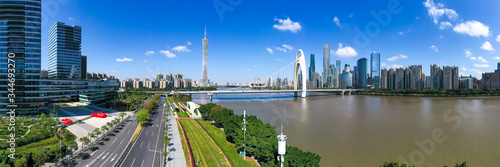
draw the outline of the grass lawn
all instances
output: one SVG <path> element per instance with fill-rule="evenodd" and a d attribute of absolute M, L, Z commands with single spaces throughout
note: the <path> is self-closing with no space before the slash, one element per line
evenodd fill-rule
<path fill-rule="evenodd" d="M 139 122 L 138 126 L 135 131 L 131 139 L 131 141 L 135 141 L 141 131 L 143 127 Z"/>
<path fill-rule="evenodd" d="M 232 164 L 233 166 L 242 167 L 258 167 L 258 165 L 255 161 L 248 157 L 244 161 L 243 156 L 241 156 L 235 147 L 235 144 L 231 143 L 226 140 L 226 136 L 224 132 L 215 126 L 210 122 L 205 120 L 199 119 L 196 120 L 206 129 L 208 133 L 215 141 L 223 151 L 226 155 L 226 156 L 232 160 Z"/>
<path fill-rule="evenodd" d="M 205 133 L 201 126 L 199 126 L 194 120 L 188 119 L 190 120 L 179 120 L 184 127 L 193 152 L 193 157 L 197 166 L 214 167 L 230 166 L 226 160 L 224 155 L 217 147 L 212 141 L 209 136 Z"/>
<path fill-rule="evenodd" d="M 184 135 L 184 134 L 180 125 L 179 124 L 180 122 L 175 121 L 178 123 L 178 128 L 182 144 L 182 147 L 183 151 L 186 161 L 187 166 L 191 166 L 191 161 L 189 152 L 186 142 Z"/>

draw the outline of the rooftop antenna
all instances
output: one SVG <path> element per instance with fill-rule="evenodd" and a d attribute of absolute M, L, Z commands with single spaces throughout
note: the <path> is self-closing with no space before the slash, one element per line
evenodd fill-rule
<path fill-rule="evenodd" d="M 205 26 L 205 40 L 206 38 L 206 24 Z"/>

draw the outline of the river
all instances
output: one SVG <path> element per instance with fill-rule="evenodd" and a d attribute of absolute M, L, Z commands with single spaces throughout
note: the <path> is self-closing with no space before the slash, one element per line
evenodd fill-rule
<path fill-rule="evenodd" d="M 292 94 L 233 94 L 231 95 L 213 95 L 213 102 L 227 107 L 234 110 L 236 114 L 243 114 L 243 110 L 276 127 L 278 132 L 281 124 L 283 124 L 283 133 L 288 135 L 287 144 L 322 155 L 321 166 L 341 166 L 345 167 L 358 166 L 377 166 L 386 161 L 406 162 L 419 166 L 435 166 L 452 165 L 466 161 L 469 166 L 497 166 L 500 159 L 500 97 L 410 97 L 388 96 L 354 95 L 339 95 L 315 96 L 304 98 L 294 98 Z M 208 103 L 208 96 L 193 96 L 195 103 Z"/>

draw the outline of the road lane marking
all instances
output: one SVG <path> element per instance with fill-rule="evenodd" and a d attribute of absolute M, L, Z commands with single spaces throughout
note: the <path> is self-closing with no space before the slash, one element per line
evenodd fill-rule
<path fill-rule="evenodd" d="M 116 158 L 117 154 L 115 154 L 115 156 L 111 159 L 110 163 L 111 162 Z"/>
<path fill-rule="evenodd" d="M 115 143 L 115 141 L 119 138 L 117 138 L 111 143 Z"/>
<path fill-rule="evenodd" d="M 110 157 L 103 162 L 100 167 L 101 167 L 108 161 L 106 160 L 110 160 L 109 159 L 112 155 L 111 153 Z M 107 156 L 103 157 L 103 160 L 105 157 Z"/>
<path fill-rule="evenodd" d="M 146 136 L 148 133 L 149 132 L 146 132 Z"/>
<path fill-rule="evenodd" d="M 90 156 L 91 156 L 97 152 L 98 150 L 95 151 L 90 154 Z"/>
<path fill-rule="evenodd" d="M 140 147 L 141 149 L 142 147 L 143 141 L 142 140 Z"/>
<path fill-rule="evenodd" d="M 106 157 L 109 153 L 109 152 L 102 158 L 103 159 L 107 158 Z"/>
<path fill-rule="evenodd" d="M 122 141 L 120 143 L 121 145 L 124 139 L 122 139 Z"/>
<path fill-rule="evenodd" d="M 132 162 L 130 167 L 133 167 L 134 161 L 135 163 L 136 158 L 134 158 L 133 162 Z"/>
<path fill-rule="evenodd" d="M 154 136 L 154 132 L 152 132 L 152 136 Z"/>
<path fill-rule="evenodd" d="M 93 160 L 88 164 L 84 167 L 89 167 L 90 166 L 104 154 L 104 152 L 100 154 L 97 158 Z"/>
<path fill-rule="evenodd" d="M 150 143 L 149 141 L 147 149 L 148 148 L 149 150 Z"/>
<path fill-rule="evenodd" d="M 144 162 L 144 158 L 141 165 L 141 167 L 143 167 Z"/>

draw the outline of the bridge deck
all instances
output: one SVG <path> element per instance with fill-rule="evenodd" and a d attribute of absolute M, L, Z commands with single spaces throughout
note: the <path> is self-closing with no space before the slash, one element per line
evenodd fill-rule
<path fill-rule="evenodd" d="M 232 94 L 251 93 L 285 93 L 298 92 L 302 92 L 302 90 L 229 90 L 231 91 L 226 90 L 224 91 L 188 91 L 168 92 L 153 92 L 156 93 L 170 93 L 189 94 Z M 324 93 L 333 92 L 354 92 L 358 90 L 356 89 L 314 89 L 312 90 L 308 90 L 305 92 L 326 92 Z"/>

